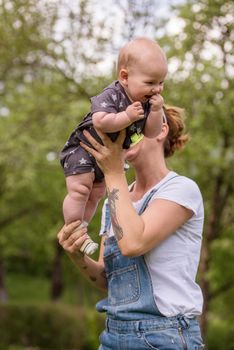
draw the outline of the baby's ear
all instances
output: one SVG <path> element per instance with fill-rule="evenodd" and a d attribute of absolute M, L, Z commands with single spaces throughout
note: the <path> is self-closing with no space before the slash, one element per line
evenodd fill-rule
<path fill-rule="evenodd" d="M 125 85 L 127 85 L 128 81 L 128 73 L 127 69 L 122 68 L 119 73 L 119 81 Z"/>

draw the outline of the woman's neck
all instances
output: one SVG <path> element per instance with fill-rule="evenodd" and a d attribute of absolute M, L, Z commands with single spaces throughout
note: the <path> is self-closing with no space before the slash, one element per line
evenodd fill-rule
<path fill-rule="evenodd" d="M 132 194 L 133 199 L 137 200 L 143 196 L 147 191 L 161 181 L 170 171 L 167 167 L 164 161 L 160 162 L 160 164 L 155 162 L 155 161 L 150 160 L 147 165 L 146 163 L 143 167 L 143 164 L 135 165 L 135 182 Z"/>

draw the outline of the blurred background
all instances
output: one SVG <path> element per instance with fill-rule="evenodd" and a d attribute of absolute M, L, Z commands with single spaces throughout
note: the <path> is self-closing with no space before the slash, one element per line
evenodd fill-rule
<path fill-rule="evenodd" d="M 168 55 L 169 71 L 163 94 L 166 103 L 184 107 L 186 114 L 186 123 L 191 139 L 186 148 L 169 160 L 168 165 L 178 172 L 192 178 L 199 184 L 204 198 L 206 215 L 202 253 L 198 279 L 204 293 L 204 310 L 201 323 L 208 350 L 234 350 L 234 195 L 234 144 L 233 35 L 234 2 L 230 0 L 128 0 L 107 0 L 102 2 L 93 0 L 0 0 L 0 230 L 0 350 L 38 350 L 42 349 L 63 350 L 98 349 L 98 336 L 103 328 L 103 317 L 95 311 L 95 303 L 104 296 L 81 277 L 66 255 L 59 247 L 56 240 L 56 234 L 63 224 L 61 206 L 66 191 L 63 173 L 59 163 L 58 155 L 69 134 L 89 109 L 89 98 L 99 92 L 115 78 L 115 64 L 119 48 L 133 36 L 147 36 L 158 41 Z M 100 223 L 101 203 L 90 227 L 90 233 L 97 242 Z M 134 177 L 131 169 L 128 174 L 129 181 Z"/>

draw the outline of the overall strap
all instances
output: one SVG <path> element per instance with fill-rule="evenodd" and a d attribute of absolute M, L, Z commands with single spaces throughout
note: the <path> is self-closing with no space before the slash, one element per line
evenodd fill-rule
<path fill-rule="evenodd" d="M 148 204 L 151 199 L 153 195 L 158 189 L 154 189 L 156 188 L 152 189 L 145 199 L 140 209 L 138 215 L 139 213 L 139 215 L 143 213 L 148 205 Z"/>
<path fill-rule="evenodd" d="M 170 178 L 166 181 L 162 183 L 159 187 L 155 188 L 152 189 L 145 199 L 140 209 L 138 214 L 142 214 L 144 212 L 148 205 L 151 199 L 155 192 L 157 192 L 159 188 L 160 188 L 166 183 L 174 178 L 178 176 L 179 175 L 176 175 Z"/>

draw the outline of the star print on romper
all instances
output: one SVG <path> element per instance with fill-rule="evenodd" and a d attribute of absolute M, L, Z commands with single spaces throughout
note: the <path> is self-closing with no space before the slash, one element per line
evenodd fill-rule
<path fill-rule="evenodd" d="M 103 102 L 100 104 L 102 108 L 103 106 L 104 108 L 107 107 L 108 104 L 104 101 L 105 102 Z"/>
<path fill-rule="evenodd" d="M 82 165 L 87 164 L 87 160 L 83 158 L 82 158 L 79 160 L 79 164 Z"/>

